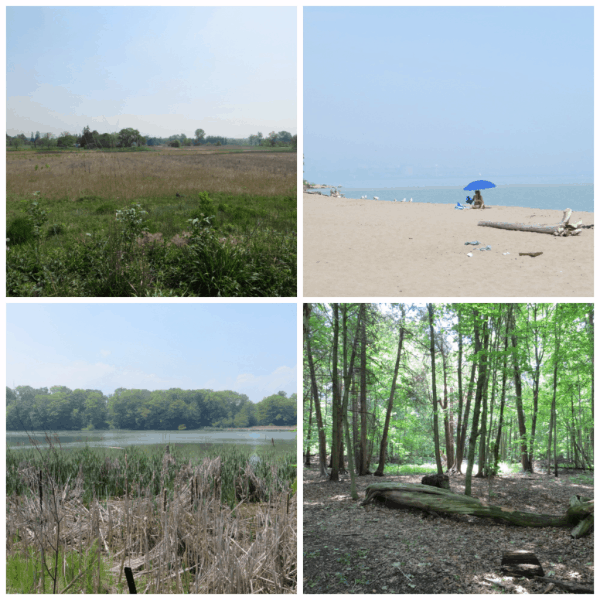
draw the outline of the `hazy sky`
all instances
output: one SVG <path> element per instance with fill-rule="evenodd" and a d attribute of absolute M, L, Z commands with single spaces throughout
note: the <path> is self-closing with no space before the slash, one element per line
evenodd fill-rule
<path fill-rule="evenodd" d="M 312 182 L 339 185 L 399 185 L 408 175 L 429 181 L 429 185 L 452 185 L 477 179 L 489 179 L 499 184 L 593 182 L 593 8 L 553 7 L 364 7 L 304 8 L 304 177 Z"/>
<path fill-rule="evenodd" d="M 7 305 L 7 383 L 9 387 L 28 385 L 36 388 L 63 385 L 73 389 L 100 389 L 107 395 L 119 387 L 154 390 L 170 388 L 228 390 L 246 394 L 254 403 L 283 389 L 290 395 L 297 392 L 296 304 L 199 304 L 195 303 L 159 304 L 16 304 Z"/>
<path fill-rule="evenodd" d="M 184 133 L 192 138 L 196 129 L 203 128 L 208 136 L 243 137 L 261 131 L 266 137 L 272 130 L 296 133 L 297 96 L 296 7 L 169 8 L 159 7 L 7 7 L 7 132 L 12 135 L 34 131 L 60 133 L 65 130 L 79 134 L 86 124 L 102 133 L 133 127 L 153 137 Z"/>

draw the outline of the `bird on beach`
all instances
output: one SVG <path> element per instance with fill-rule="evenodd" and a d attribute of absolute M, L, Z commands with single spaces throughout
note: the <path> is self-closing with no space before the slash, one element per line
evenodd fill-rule
<path fill-rule="evenodd" d="M 395 199 L 392 201 L 397 202 L 397 199 L 393 198 Z"/>
<path fill-rule="evenodd" d="M 411 197 L 409 202 L 413 202 L 413 200 Z"/>
<path fill-rule="evenodd" d="M 406 198 L 405 197 L 402 201 L 402 202 L 406 202 Z"/>
<path fill-rule="evenodd" d="M 379 200 L 379 197 L 375 196 L 374 195 L 374 200 Z"/>

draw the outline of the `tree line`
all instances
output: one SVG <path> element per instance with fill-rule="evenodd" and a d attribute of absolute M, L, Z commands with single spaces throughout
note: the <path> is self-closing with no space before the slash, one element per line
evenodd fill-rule
<path fill-rule="evenodd" d="M 352 477 L 369 474 L 371 462 L 378 462 L 374 475 L 383 475 L 386 463 L 434 460 L 439 474 L 447 471 L 466 473 L 466 494 L 470 494 L 472 473 L 477 466 L 475 477 L 489 477 L 498 472 L 500 462 L 519 463 L 525 473 L 541 469 L 556 476 L 560 463 L 576 468 L 593 468 L 594 371 L 593 366 L 594 304 L 462 304 L 392 305 L 318 303 L 304 305 L 304 429 L 305 465 L 317 454 L 321 474 L 337 482 L 341 470 L 348 469 Z"/>
<path fill-rule="evenodd" d="M 286 146 L 297 147 L 297 136 L 286 131 L 272 132 L 266 137 L 260 132 L 245 138 L 233 138 L 221 136 L 206 136 L 204 129 L 197 129 L 193 137 L 188 137 L 185 133 L 172 135 L 168 137 L 159 137 L 143 135 L 137 129 L 129 128 L 122 129 L 118 132 L 101 134 L 95 130 L 91 131 L 87 125 L 80 134 L 73 134 L 65 130 L 58 136 L 52 133 L 31 132 L 31 136 L 27 136 L 23 133 L 13 136 L 6 135 L 6 142 L 7 148 L 12 146 L 17 150 L 22 147 L 29 148 L 47 147 L 66 148 L 79 147 L 89 149 L 129 148 L 143 146 L 169 146 L 174 147 L 212 145 L 219 146 L 228 144 L 246 146 L 267 146 L 271 147 Z"/>
<path fill-rule="evenodd" d="M 265 398 L 256 404 L 251 402 L 247 395 L 232 391 L 192 390 L 173 389 L 152 391 L 141 389 L 118 388 L 114 393 L 107 396 L 98 390 L 70 389 L 64 386 L 36 389 L 29 386 L 19 386 L 6 389 L 6 426 L 9 431 L 36 430 L 86 430 L 105 429 L 164 430 L 237 427 L 244 428 L 259 425 L 296 426 L 296 393 L 289 396 L 283 391 Z"/>

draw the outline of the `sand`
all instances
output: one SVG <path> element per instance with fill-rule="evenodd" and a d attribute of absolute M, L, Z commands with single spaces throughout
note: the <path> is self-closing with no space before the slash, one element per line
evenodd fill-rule
<path fill-rule="evenodd" d="M 455 210 L 453 204 L 408 203 L 338 198 L 304 194 L 303 295 L 309 297 L 593 297 L 593 245 L 594 229 L 586 229 L 577 237 L 559 237 L 539 233 L 504 230 L 478 226 L 479 220 L 552 225 L 562 221 L 563 211 L 494 206 L 484 210 Z M 594 214 L 589 212 L 574 212 L 570 222 L 575 223 L 581 219 L 584 225 L 594 224 Z M 539 257 L 519 256 L 519 252 L 543 252 Z M 480 246 L 466 246 L 465 241 L 480 241 Z M 491 245 L 491 251 L 479 251 L 486 245 Z"/>

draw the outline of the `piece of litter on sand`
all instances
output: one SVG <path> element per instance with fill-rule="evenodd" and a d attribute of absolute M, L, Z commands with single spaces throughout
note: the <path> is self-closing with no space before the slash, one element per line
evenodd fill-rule
<path fill-rule="evenodd" d="M 470 252 L 466 255 L 469 257 L 472 257 L 473 256 L 472 252 Z"/>
<path fill-rule="evenodd" d="M 535 257 L 539 256 L 543 254 L 543 252 L 527 252 L 521 253 L 520 251 L 519 256 L 528 256 Z"/>
<path fill-rule="evenodd" d="M 465 242 L 464 246 L 465 245 L 479 245 L 479 242 L 477 241 L 473 241 L 471 242 Z"/>
<path fill-rule="evenodd" d="M 481 251 L 488 251 L 492 249 L 490 245 L 488 245 L 484 247 L 479 249 Z"/>
<path fill-rule="evenodd" d="M 509 252 L 505 252 L 505 253 L 502 254 L 504 255 L 509 255 L 510 253 Z"/>

